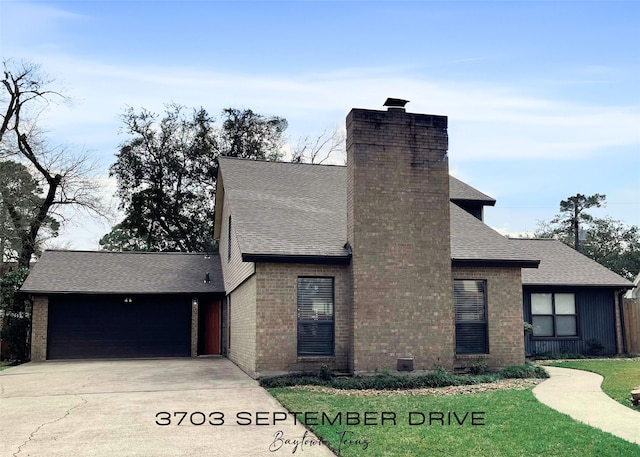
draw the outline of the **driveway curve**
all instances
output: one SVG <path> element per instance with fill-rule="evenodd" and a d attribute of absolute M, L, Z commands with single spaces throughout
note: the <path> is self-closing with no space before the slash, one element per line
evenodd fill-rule
<path fill-rule="evenodd" d="M 624 406 L 612 399 L 602 391 L 600 386 L 603 380 L 601 375 L 587 371 L 557 367 L 545 366 L 544 368 L 549 372 L 550 378 L 539 384 L 533 389 L 533 393 L 539 401 L 560 412 L 568 415 L 574 419 L 636 444 L 640 444 L 640 413 Z"/>
<path fill-rule="evenodd" d="M 291 455 L 297 442 L 296 454 L 327 457 L 334 455 L 300 424 L 294 424 L 293 418 L 257 383 L 226 358 L 212 358 L 137 360 L 74 361 L 30 363 L 0 371 L 0 457 L 28 456 L 57 457 L 77 455 L 87 457 L 128 456 L 151 456 L 155 457 L 266 456 Z"/>

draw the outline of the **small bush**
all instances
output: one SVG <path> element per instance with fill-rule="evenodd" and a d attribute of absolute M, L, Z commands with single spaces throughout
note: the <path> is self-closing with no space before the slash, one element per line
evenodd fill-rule
<path fill-rule="evenodd" d="M 333 376 L 333 374 L 331 368 L 327 365 L 322 365 L 318 374 L 318 377 L 323 380 L 330 380 Z"/>
<path fill-rule="evenodd" d="M 487 373 L 488 365 L 486 361 L 487 360 L 481 359 L 469 366 L 469 370 L 472 375 L 479 375 Z"/>
<path fill-rule="evenodd" d="M 542 353 L 538 353 L 533 356 L 532 359 L 537 360 L 549 360 L 570 359 L 587 359 L 588 357 L 582 354 L 574 353 L 563 353 L 565 352 L 557 353 L 546 352 Z"/>
<path fill-rule="evenodd" d="M 587 353 L 590 355 L 596 356 L 600 354 L 602 351 L 606 349 L 606 347 L 598 340 L 594 338 L 587 340 L 586 343 L 587 349 Z"/>
<path fill-rule="evenodd" d="M 545 369 L 542 367 L 528 363 L 524 365 L 510 366 L 505 368 L 499 372 L 500 378 L 510 379 L 515 378 L 519 379 L 530 378 L 548 378 L 549 376 Z"/>

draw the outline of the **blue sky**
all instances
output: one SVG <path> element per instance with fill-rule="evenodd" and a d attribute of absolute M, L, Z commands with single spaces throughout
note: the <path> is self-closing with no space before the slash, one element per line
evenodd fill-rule
<path fill-rule="evenodd" d="M 105 192 L 111 195 L 114 184 L 105 178 L 121 141 L 119 117 L 127 106 L 160 111 L 165 103 L 174 102 L 191 107 L 202 106 L 214 115 L 230 105 L 288 118 L 290 140 L 343 126 L 345 117 L 351 107 L 379 109 L 389 96 L 411 100 L 407 111 L 449 116 L 450 168 L 454 175 L 499 200 L 496 207 L 486 210 L 486 221 L 501 232 L 515 234 L 535 230 L 538 220 L 553 218 L 561 200 L 576 194 L 607 194 L 607 207 L 593 212 L 640 226 L 640 3 L 635 1 L 521 1 L 477 2 L 458 1 L 226 2 L 218 1 L 1 1 L 0 6 L 0 53 L 3 58 L 25 59 L 41 64 L 73 100 L 70 104 L 54 106 L 41 117 L 54 143 L 88 151 L 102 166 Z M 99 237 L 110 229 L 108 224 L 78 218 L 76 224 L 68 226 L 60 240 L 69 248 L 96 249 Z"/>

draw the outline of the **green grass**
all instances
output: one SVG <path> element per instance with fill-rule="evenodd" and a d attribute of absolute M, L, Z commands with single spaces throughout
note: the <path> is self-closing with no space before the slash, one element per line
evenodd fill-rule
<path fill-rule="evenodd" d="M 612 456 L 640 456 L 640 446 L 625 441 L 577 422 L 539 403 L 530 390 L 510 390 L 443 397 L 427 396 L 389 396 L 359 397 L 337 394 L 328 394 L 301 389 L 276 388 L 268 390 L 290 411 L 323 412 L 332 418 L 338 413 L 371 411 L 378 413 L 378 425 L 324 425 L 310 426 L 340 456 L 370 456 L 374 457 L 399 456 L 453 456 L 475 457 L 555 456 L 561 457 Z M 460 425 L 443 425 L 409 425 L 409 412 L 424 412 L 428 422 L 429 412 L 450 412 L 455 412 L 462 418 L 466 412 L 484 412 L 484 425 L 471 425 L 468 418 Z M 396 426 L 389 421 L 384 425 L 380 425 L 380 414 L 384 411 L 396 414 Z M 339 433 L 348 431 L 351 439 L 361 441 L 350 445 L 340 445 Z M 287 453 L 293 451 L 290 445 Z M 416 413 L 413 418 L 421 418 Z M 367 443 L 367 449 L 362 448 Z"/>
<path fill-rule="evenodd" d="M 548 365 L 560 367 L 579 369 L 597 373 L 603 376 L 604 380 L 601 386 L 602 390 L 613 399 L 626 406 L 638 410 L 640 408 L 633 406 L 630 400 L 631 397 L 630 392 L 634 388 L 640 386 L 640 361 L 636 360 L 622 359 L 613 359 L 609 360 L 589 360 L 556 362 Z"/>
<path fill-rule="evenodd" d="M 0 371 L 10 368 L 12 366 L 13 366 L 12 362 L 2 361 L 0 361 Z"/>

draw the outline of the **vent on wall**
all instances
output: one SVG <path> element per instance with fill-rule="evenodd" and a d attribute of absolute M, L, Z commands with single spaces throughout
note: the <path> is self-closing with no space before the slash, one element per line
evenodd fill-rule
<path fill-rule="evenodd" d="M 398 358 L 397 361 L 397 371 L 413 371 L 414 367 L 413 369 L 414 358 Z"/>

